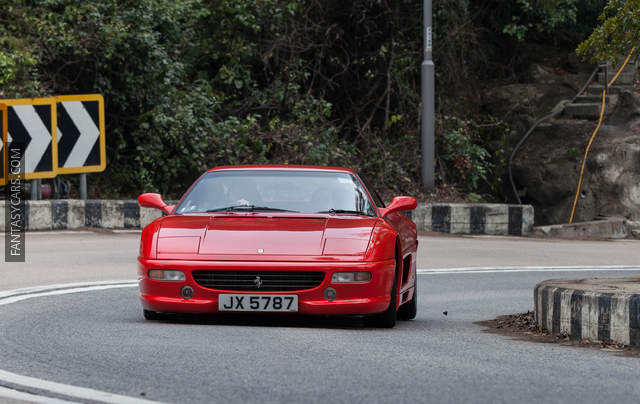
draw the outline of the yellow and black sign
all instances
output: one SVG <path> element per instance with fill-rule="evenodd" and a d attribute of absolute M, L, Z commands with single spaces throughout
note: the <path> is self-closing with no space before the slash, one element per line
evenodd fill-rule
<path fill-rule="evenodd" d="M 70 174 L 96 172 L 104 171 L 106 167 L 105 117 L 104 108 L 104 98 L 98 94 L 89 95 L 72 95 L 56 97 L 57 107 L 58 174 Z"/>
<path fill-rule="evenodd" d="M 57 123 L 56 98 L 43 98 L 0 100 L 0 104 L 6 105 L 2 119 L 6 119 L 6 130 L 3 134 L 3 150 L 2 173 L 5 183 L 7 176 L 7 155 L 8 145 L 14 143 L 21 146 L 24 154 L 21 162 L 24 179 L 53 178 L 57 173 L 58 163 L 56 133 Z"/>
<path fill-rule="evenodd" d="M 43 98 L 0 100 L 0 118 L 4 123 L 0 148 L 0 186 L 7 183 L 8 145 L 13 142 L 20 147 L 23 153 L 21 168 L 24 179 L 52 178 L 59 174 L 73 174 L 105 171 L 106 165 L 106 149 L 104 99 L 100 94 L 71 95 Z"/>

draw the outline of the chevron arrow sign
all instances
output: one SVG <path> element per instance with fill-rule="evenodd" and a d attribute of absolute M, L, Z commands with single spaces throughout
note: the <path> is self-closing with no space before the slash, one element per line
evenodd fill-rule
<path fill-rule="evenodd" d="M 99 93 L 89 95 L 73 95 L 56 97 L 57 107 L 57 116 L 58 170 L 58 174 L 72 174 L 104 171 L 106 164 L 105 129 L 104 99 Z"/>
<path fill-rule="evenodd" d="M 56 119 L 57 119 L 55 98 L 34 98 L 28 99 L 0 100 L 0 104 L 7 104 L 7 128 L 6 139 L 3 143 L 2 152 L 3 158 L 2 171 L 5 177 L 7 168 L 6 145 L 14 141 L 25 146 L 23 161 L 24 173 L 24 179 L 51 178 L 56 177 L 57 169 Z"/>

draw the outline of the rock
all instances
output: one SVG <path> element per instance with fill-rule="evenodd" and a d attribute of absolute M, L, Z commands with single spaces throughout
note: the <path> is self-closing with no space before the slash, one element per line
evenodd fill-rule
<path fill-rule="evenodd" d="M 482 106 L 490 115 L 508 123 L 517 134 L 522 135 L 527 131 L 536 120 L 552 111 L 558 104 L 560 100 L 573 98 L 590 74 L 592 69 L 591 65 L 582 63 L 578 66 L 572 65 L 569 72 L 563 69 L 539 64 L 532 64 L 529 69 L 529 82 L 503 85 L 493 83 L 484 98 L 486 102 Z M 554 65 L 568 65 L 569 57 L 564 60 L 558 60 Z M 541 48 L 541 54 L 545 52 Z"/>
<path fill-rule="evenodd" d="M 629 231 L 633 238 L 640 239 L 640 221 L 627 221 L 627 225 L 629 229 Z"/>
<path fill-rule="evenodd" d="M 533 78 L 534 82 L 544 84 L 554 84 L 556 80 L 556 77 L 552 70 L 552 69 L 542 66 L 538 64 L 533 64 L 530 69 L 530 73 L 532 78 Z"/>
<path fill-rule="evenodd" d="M 492 116 L 509 123 L 510 127 L 520 134 L 524 134 L 539 117 L 547 114 L 558 105 L 559 100 L 572 98 L 575 92 L 571 87 L 559 85 L 530 83 L 526 84 L 511 84 L 495 87 L 487 93 L 487 103 L 483 106 Z"/>
<path fill-rule="evenodd" d="M 640 221 L 640 98 L 628 90 L 619 94 L 619 101 L 601 129 L 592 146 L 587 163 L 579 200 L 574 221 L 590 221 L 600 217 L 622 217 L 635 221 Z M 513 168 L 515 181 L 525 192 L 523 203 L 533 203 L 536 213 L 536 225 L 563 223 L 568 223 L 582 160 L 587 143 L 596 125 L 595 121 L 569 119 L 563 118 L 550 121 L 550 125 L 537 129 L 516 157 Z"/>
<path fill-rule="evenodd" d="M 581 71 L 582 70 L 584 70 L 585 64 L 581 62 L 579 57 L 578 56 L 575 52 L 570 52 L 567 56 L 565 61 L 564 68 L 568 71 L 572 73 L 577 73 Z"/>
<path fill-rule="evenodd" d="M 596 98 L 582 97 L 576 103 L 593 104 L 586 115 L 578 111 L 573 115 L 567 114 L 567 100 L 572 100 L 594 69 L 593 65 L 582 63 L 572 53 L 554 61 L 547 58 L 539 64 L 532 64 L 528 71 L 528 83 L 501 85 L 492 84 L 493 89 L 487 92 L 483 109 L 496 118 L 508 123 L 517 135 L 513 140 L 513 146 L 527 132 L 535 121 L 551 112 L 564 108 L 564 113 L 538 127 L 517 155 L 512 168 L 515 181 L 523 202 L 535 205 L 535 225 L 568 223 L 582 160 L 588 141 L 596 125 L 599 114 L 598 104 L 603 90 L 595 86 L 589 87 Z M 640 220 L 640 101 L 629 86 L 610 87 L 604 124 L 594 142 L 588 159 L 574 222 L 595 220 L 604 217 L 620 217 L 635 221 Z M 550 54 L 541 48 L 540 54 Z"/>

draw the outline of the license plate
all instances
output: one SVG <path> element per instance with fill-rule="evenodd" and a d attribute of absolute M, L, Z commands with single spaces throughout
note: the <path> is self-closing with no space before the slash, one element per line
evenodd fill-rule
<path fill-rule="evenodd" d="M 268 295 L 246 294 L 220 294 L 218 297 L 218 307 L 219 311 L 251 311 L 274 312 L 298 312 L 298 295 Z"/>

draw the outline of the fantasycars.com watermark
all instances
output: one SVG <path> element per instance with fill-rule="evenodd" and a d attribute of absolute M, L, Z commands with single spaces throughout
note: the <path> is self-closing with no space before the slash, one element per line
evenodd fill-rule
<path fill-rule="evenodd" d="M 24 149 L 23 145 L 11 143 L 7 152 L 7 182 L 5 188 L 6 192 L 5 207 L 5 262 L 25 262 L 25 240 L 26 218 L 25 203 L 23 198 L 25 185 L 24 174 Z"/>

